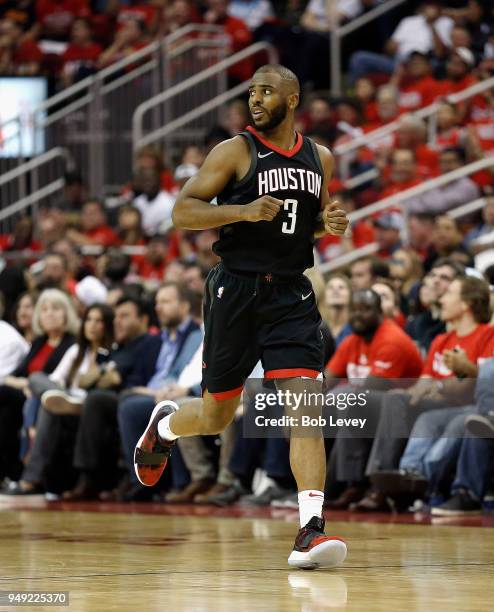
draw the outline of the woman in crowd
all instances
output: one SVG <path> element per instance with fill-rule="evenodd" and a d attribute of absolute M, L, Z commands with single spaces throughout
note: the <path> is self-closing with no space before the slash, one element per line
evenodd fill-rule
<path fill-rule="evenodd" d="M 423 267 L 418 255 L 414 250 L 402 249 L 398 249 L 393 254 L 390 263 L 390 275 L 397 291 L 399 291 L 401 299 L 401 308 L 406 316 L 410 313 L 417 301 L 419 284 L 423 276 Z"/>
<path fill-rule="evenodd" d="M 105 304 L 95 304 L 87 309 L 82 322 L 78 341 L 69 348 L 49 378 L 59 388 L 45 391 L 41 397 L 41 408 L 36 423 L 36 434 L 29 459 L 19 482 L 11 482 L 6 492 L 12 495 L 23 495 L 37 493 L 44 490 L 46 473 L 58 449 L 63 445 L 64 454 L 73 446 L 79 413 L 87 391 L 94 383 L 94 367 L 107 361 L 113 341 L 113 310 Z M 60 465 L 57 471 L 64 472 Z"/>
<path fill-rule="evenodd" d="M 320 307 L 321 315 L 328 326 L 334 339 L 337 348 L 344 338 L 352 332 L 351 328 L 348 322 L 349 314 L 349 307 L 351 296 L 351 288 L 350 281 L 347 276 L 341 273 L 335 273 L 329 277 L 326 286 L 324 300 Z"/>
<path fill-rule="evenodd" d="M 18 434 L 23 418 L 22 409 L 26 399 L 31 394 L 27 377 L 36 372 L 52 373 L 69 347 L 74 343 L 79 324 L 74 308 L 66 294 L 56 289 L 48 289 L 41 294 L 34 310 L 32 324 L 35 336 L 29 353 L 13 373 L 4 379 L 4 384 L 0 386 L 0 478 L 6 476 L 15 478 L 20 468 L 18 457 L 19 451 L 19 438 Z"/>
<path fill-rule="evenodd" d="M 14 307 L 12 320 L 14 325 L 19 332 L 29 344 L 32 344 L 35 336 L 33 328 L 33 317 L 36 300 L 33 294 L 26 292 L 19 297 Z"/>

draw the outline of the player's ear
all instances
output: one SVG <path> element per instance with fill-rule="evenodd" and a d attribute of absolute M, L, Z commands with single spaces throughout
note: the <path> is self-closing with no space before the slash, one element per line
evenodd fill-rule
<path fill-rule="evenodd" d="M 289 95 L 287 100 L 288 106 L 291 110 L 293 110 L 297 108 L 299 104 L 299 94 L 297 93 L 293 93 Z"/>

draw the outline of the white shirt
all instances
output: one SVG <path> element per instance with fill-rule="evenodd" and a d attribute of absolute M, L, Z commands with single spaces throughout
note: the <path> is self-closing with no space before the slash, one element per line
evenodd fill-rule
<path fill-rule="evenodd" d="M 359 15 L 363 12 L 363 6 L 361 0 L 337 0 L 337 5 L 338 13 L 348 19 L 351 19 Z M 315 16 L 322 27 L 326 27 L 328 23 L 327 0 L 310 0 L 306 10 Z"/>
<path fill-rule="evenodd" d="M 250 30 L 254 30 L 263 24 L 268 19 L 274 16 L 274 12 L 270 0 L 232 0 L 228 7 L 228 14 L 241 20 L 245 23 Z"/>
<path fill-rule="evenodd" d="M 203 344 L 202 342 L 190 360 L 180 374 L 177 383 L 180 386 L 189 389 L 201 383 L 202 377 L 202 360 Z"/>
<path fill-rule="evenodd" d="M 171 224 L 172 212 L 175 200 L 172 195 L 165 191 L 160 191 L 153 200 L 149 200 L 145 194 L 140 195 L 134 199 L 133 204 L 140 210 L 142 217 L 142 225 L 144 230 L 147 235 L 154 235 L 167 228 L 166 226 Z"/>
<path fill-rule="evenodd" d="M 27 354 L 29 350 L 29 344 L 13 326 L 0 319 L 0 384 L 3 383 L 4 378 L 13 372 L 21 361 Z"/>
<path fill-rule="evenodd" d="M 69 347 L 56 368 L 49 376 L 49 378 L 65 387 L 67 386 L 67 380 L 73 363 L 79 351 L 79 346 L 77 343 Z M 82 398 L 86 396 L 87 392 L 79 387 L 78 384 L 80 377 L 88 371 L 89 367 L 89 351 L 86 351 L 83 359 L 72 381 L 71 387 L 67 388 L 67 392 L 71 395 Z"/>
<path fill-rule="evenodd" d="M 423 15 L 416 15 L 402 19 L 392 36 L 392 40 L 397 43 L 398 47 L 397 55 L 401 58 L 405 58 L 414 51 L 426 53 L 434 49 L 433 37 L 430 26 Z M 451 33 L 454 23 L 452 19 L 441 15 L 434 23 L 434 27 L 441 41 L 447 46 L 451 46 Z"/>

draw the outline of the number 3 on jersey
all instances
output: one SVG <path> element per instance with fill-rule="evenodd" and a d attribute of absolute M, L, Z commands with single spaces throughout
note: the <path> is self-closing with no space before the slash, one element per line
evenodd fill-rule
<path fill-rule="evenodd" d="M 293 234 L 295 230 L 296 221 L 296 217 L 297 207 L 298 201 L 293 199 L 285 199 L 284 202 L 284 210 L 288 211 L 288 221 L 284 221 L 282 225 L 282 233 Z"/>

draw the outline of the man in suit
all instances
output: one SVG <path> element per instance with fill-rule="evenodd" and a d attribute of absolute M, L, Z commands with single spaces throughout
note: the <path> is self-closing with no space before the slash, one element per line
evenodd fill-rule
<path fill-rule="evenodd" d="M 156 310 L 162 329 L 160 334 L 152 337 L 143 344 L 137 358 L 136 365 L 127 382 L 128 389 L 119 403 L 118 416 L 119 427 L 125 458 L 128 464 L 131 481 L 137 484 L 133 462 L 134 448 L 148 422 L 156 403 L 165 398 L 170 384 L 176 383 L 183 369 L 191 360 L 202 341 L 201 327 L 190 317 L 191 299 L 187 288 L 175 282 L 165 282 L 159 289 L 156 295 Z M 135 491 L 137 500 L 141 492 L 139 486 Z"/>

